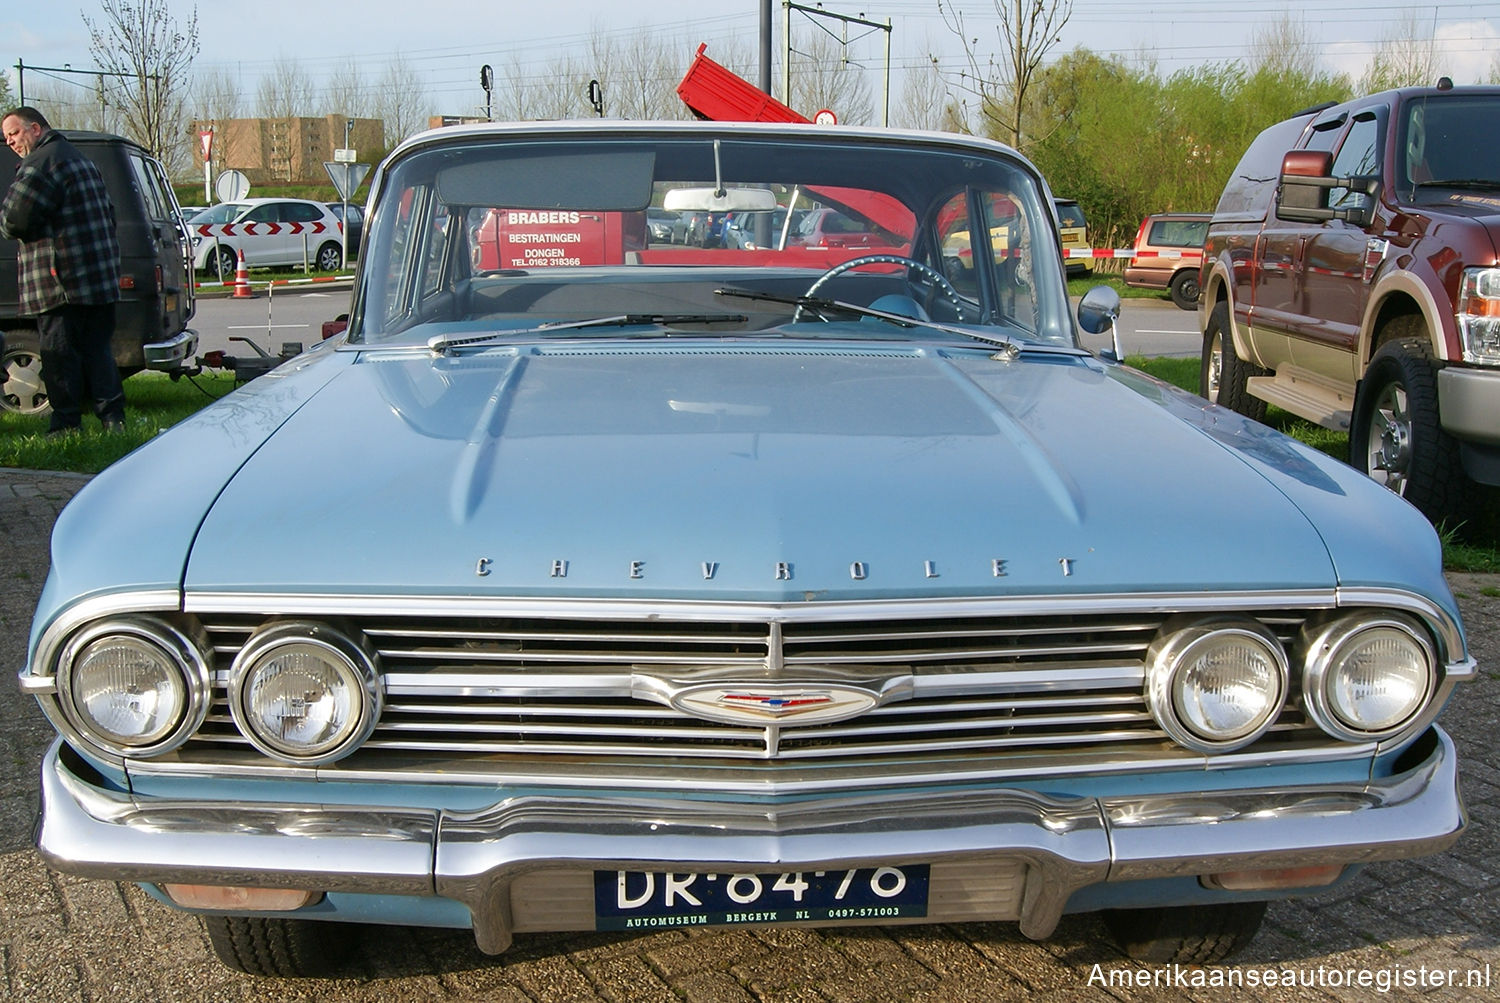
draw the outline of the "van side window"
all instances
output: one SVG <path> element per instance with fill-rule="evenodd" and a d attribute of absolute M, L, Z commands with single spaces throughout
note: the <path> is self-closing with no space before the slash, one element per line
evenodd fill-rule
<path fill-rule="evenodd" d="M 126 158 L 130 165 L 135 185 L 141 196 L 151 220 L 155 222 L 169 222 L 173 220 L 172 202 L 164 193 L 161 182 L 152 165 L 139 155 L 130 152 Z"/>
<path fill-rule="evenodd" d="M 1357 117 L 1348 132 L 1333 161 L 1332 172 L 1335 177 L 1368 176 L 1378 173 L 1380 161 L 1379 145 L 1382 130 L 1373 113 Z M 1369 196 L 1362 192 L 1353 191 L 1347 188 L 1330 189 L 1329 208 L 1347 208 L 1365 205 L 1369 202 Z"/>

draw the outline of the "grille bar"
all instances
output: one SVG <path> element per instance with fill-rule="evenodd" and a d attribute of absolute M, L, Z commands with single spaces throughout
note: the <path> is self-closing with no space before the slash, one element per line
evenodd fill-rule
<path fill-rule="evenodd" d="M 365 615 L 356 625 L 379 651 L 386 703 L 377 729 L 363 747 L 337 765 L 342 772 L 423 771 L 423 764 L 499 774 L 540 758 L 586 757 L 592 768 L 666 768 L 672 761 L 819 764 L 826 769 L 894 767 L 906 773 L 951 771 L 954 762 L 985 763 L 1002 770 L 1007 760 L 1066 771 L 1127 756 L 1192 763 L 1202 758 L 1172 744 L 1158 728 L 1142 698 L 1145 653 L 1171 610 L 1092 615 L 936 616 L 926 619 L 685 621 L 523 617 Z M 846 720 L 799 727 L 796 719 L 728 723 L 700 719 L 667 704 L 671 692 L 701 681 L 753 688 L 757 683 L 838 681 L 888 694 L 883 705 Z M 222 756 L 242 766 L 246 747 L 227 710 L 226 668 L 262 618 L 237 612 L 203 616 L 219 662 L 208 720 L 177 761 L 210 767 Z M 1293 706 L 1261 740 L 1268 748 L 1307 747 L 1324 740 Z M 1286 641 L 1297 635 L 1306 614 L 1267 608 L 1258 618 Z"/>

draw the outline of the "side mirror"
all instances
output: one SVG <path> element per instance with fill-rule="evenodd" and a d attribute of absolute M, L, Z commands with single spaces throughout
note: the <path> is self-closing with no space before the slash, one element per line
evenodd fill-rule
<path fill-rule="evenodd" d="M 1363 228 L 1371 224 L 1380 187 L 1378 178 L 1361 176 L 1340 178 L 1331 176 L 1332 153 L 1302 150 L 1289 152 L 1283 159 L 1279 185 L 1275 197 L 1275 217 L 1284 221 L 1307 222 L 1344 221 Z M 1329 194 L 1331 189 L 1346 189 L 1360 196 L 1357 204 L 1335 209 L 1329 207 Z"/>
<path fill-rule="evenodd" d="M 1328 177 L 1331 171 L 1332 156 L 1330 152 L 1307 151 L 1293 151 L 1284 156 L 1281 171 L 1281 186 L 1277 194 L 1278 219 L 1293 218 L 1283 214 L 1290 210 L 1327 210 L 1329 188 L 1313 183 L 1308 183 L 1308 179 L 1315 181 Z"/>
<path fill-rule="evenodd" d="M 1085 293 L 1078 306 L 1078 321 L 1081 328 L 1088 334 L 1099 334 L 1108 329 L 1111 334 L 1111 349 L 1101 355 L 1117 363 L 1123 360 L 1124 354 L 1119 339 L 1117 320 L 1121 310 L 1121 300 L 1119 294 L 1108 286 L 1095 286 Z"/>

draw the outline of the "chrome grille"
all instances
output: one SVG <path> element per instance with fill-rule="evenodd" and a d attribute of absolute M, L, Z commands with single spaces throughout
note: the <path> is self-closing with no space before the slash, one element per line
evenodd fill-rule
<path fill-rule="evenodd" d="M 546 763 L 612 764 L 623 771 L 680 768 L 946 771 L 983 761 L 992 770 L 1102 767 L 1128 759 L 1180 764 L 1200 757 L 1171 743 L 1155 724 L 1142 697 L 1145 653 L 1169 612 L 1095 616 L 985 616 L 849 621 L 664 621 L 511 617 L 371 617 L 355 624 L 378 650 L 385 677 L 386 704 L 376 731 L 359 751 L 337 764 L 341 772 L 439 769 L 476 775 L 524 773 Z M 911 676 L 908 696 L 844 721 L 808 726 L 719 723 L 695 718 L 643 695 L 632 683 L 643 673 L 659 679 L 713 669 L 744 681 L 799 679 L 816 668 L 875 677 Z M 263 618 L 224 614 L 202 617 L 216 651 L 215 696 L 207 723 L 177 757 L 184 764 L 255 763 L 255 755 L 235 730 L 224 699 L 228 665 Z M 1256 751 L 1328 743 L 1292 703 Z M 1289 644 L 1305 614 L 1275 611 L 1258 618 Z"/>

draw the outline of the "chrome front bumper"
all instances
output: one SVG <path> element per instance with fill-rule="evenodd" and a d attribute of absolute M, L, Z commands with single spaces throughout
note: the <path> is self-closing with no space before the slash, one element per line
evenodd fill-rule
<path fill-rule="evenodd" d="M 770 807 L 756 804 L 567 796 L 510 798 L 478 813 L 323 805 L 147 800 L 96 787 L 68 768 L 56 742 L 44 759 L 38 844 L 50 867 L 65 873 L 127 881 L 304 888 L 327 891 L 447 897 L 469 907 L 480 949 L 498 954 L 519 931 L 592 929 L 594 869 L 693 872 L 805 871 L 931 862 L 933 891 L 926 922 L 1015 920 L 1030 938 L 1050 935 L 1074 891 L 1103 882 L 1200 875 L 1224 871 L 1359 863 L 1419 856 L 1448 848 L 1465 825 L 1453 742 L 1438 728 L 1422 737 L 1423 759 L 1400 774 L 1366 785 L 1328 785 L 1115 798 L 1050 798 L 1017 789 L 847 797 Z"/>

